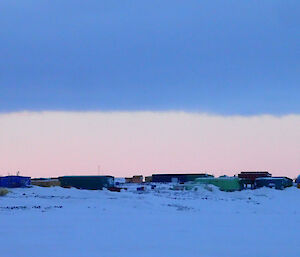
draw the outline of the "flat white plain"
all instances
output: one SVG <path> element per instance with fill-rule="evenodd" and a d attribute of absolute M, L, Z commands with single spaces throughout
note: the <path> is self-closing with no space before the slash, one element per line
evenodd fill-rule
<path fill-rule="evenodd" d="M 34 187 L 25 189 L 12 189 L 8 195 L 0 198 L 0 218 L 1 238 L 0 242 L 1 256 L 10 257 L 24 256 L 33 257 L 92 257 L 96 256 L 107 257 L 159 256 L 163 257 L 230 256 L 257 257 L 283 256 L 296 257 L 300 255 L 300 246 L 299 242 L 300 234 L 300 190 L 294 187 L 279 191 L 265 188 L 231 193 L 222 192 L 213 187 L 209 190 L 201 187 L 196 191 L 172 191 L 165 185 L 152 190 L 148 187 L 145 192 L 138 193 L 134 186 L 123 192 L 94 191 L 71 189 L 64 189 L 59 187 L 47 188 Z"/>

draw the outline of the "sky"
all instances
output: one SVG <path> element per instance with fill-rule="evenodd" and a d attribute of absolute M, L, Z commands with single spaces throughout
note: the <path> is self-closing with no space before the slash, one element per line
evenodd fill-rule
<path fill-rule="evenodd" d="M 18 169 L 37 176 L 71 172 L 95 172 L 96 166 L 106 158 L 110 160 L 102 168 L 116 175 L 127 175 L 141 170 L 144 174 L 153 170 L 180 171 L 201 171 L 205 169 L 218 171 L 245 169 L 272 169 L 277 173 L 283 172 L 284 165 L 290 169 L 286 173 L 294 176 L 300 169 L 294 155 L 300 156 L 299 137 L 296 127 L 300 113 L 300 2 L 296 0 L 255 0 L 251 1 L 231 0 L 226 1 L 216 0 L 166 1 L 92 0 L 83 1 L 75 0 L 32 1 L 2 0 L 0 4 L 0 119 L 2 139 L 0 143 L 0 173 L 14 172 Z M 214 142 L 215 154 L 207 154 L 205 148 L 195 139 L 195 145 L 173 155 L 171 150 L 159 145 L 151 145 L 152 149 L 145 150 L 145 156 L 141 157 L 138 151 L 120 153 L 120 149 L 130 148 L 128 123 L 133 119 L 139 126 L 131 128 L 132 134 L 138 133 L 140 142 L 147 144 L 147 137 L 158 137 L 167 144 L 167 136 L 156 129 L 173 131 L 183 141 L 183 136 L 189 142 L 189 129 L 179 129 L 185 120 L 181 115 L 191 115 L 195 129 L 199 126 L 198 122 L 206 117 L 214 133 L 207 136 Z M 265 164 L 249 165 L 256 162 L 253 155 L 242 156 L 235 140 L 246 140 L 248 147 L 270 151 L 275 139 L 271 140 L 268 134 L 272 131 L 280 138 L 278 148 L 280 153 L 266 157 Z M 221 128 L 237 119 L 250 126 L 241 126 L 240 138 L 231 138 L 230 159 L 222 159 L 229 132 L 214 129 L 213 119 L 219 119 Z M 52 140 L 51 147 L 39 146 L 42 155 L 53 153 L 53 147 L 67 150 L 56 157 L 40 158 L 38 152 L 27 151 L 31 142 Z M 78 153 L 72 153 L 71 139 L 64 141 L 59 133 L 63 130 L 74 133 L 74 141 L 86 146 L 80 153 L 87 161 L 78 160 Z M 105 124 L 111 119 L 120 121 L 119 131 L 104 132 L 107 138 L 106 144 L 100 142 L 103 137 L 101 123 Z M 247 140 L 256 132 L 252 119 L 259 119 L 264 126 L 265 140 L 262 134 L 257 138 L 266 144 L 263 148 L 260 142 Z M 92 117 L 97 121 L 98 132 L 92 130 L 95 142 L 91 141 L 89 128 L 84 122 Z M 210 165 L 202 159 L 188 159 L 188 156 L 206 156 L 211 158 Z M 161 161 L 148 161 L 147 154 L 161 155 Z M 290 145 L 290 157 L 284 157 L 279 165 L 278 157 L 286 155 L 287 141 Z M 107 157 L 98 149 L 109 148 L 115 146 Z M 293 127 L 286 135 L 279 131 L 282 126 Z M 144 127 L 140 127 L 139 121 L 154 128 L 153 134 Z M 71 125 L 75 121 L 87 130 L 79 130 Z M 130 159 L 131 163 L 116 165 L 124 158 Z M 203 136 L 201 131 L 192 130 L 196 138 Z M 277 158 L 274 162 L 279 166 L 271 164 L 267 159 L 272 157 Z M 271 127 L 268 122 L 273 119 L 277 127 Z M 44 138 L 40 138 L 36 130 L 42 130 Z M 115 143 L 118 134 L 124 137 Z M 138 157 L 145 161 L 135 163 Z M 77 156 L 71 165 L 72 156 Z M 176 147 L 181 148 L 178 140 Z M 178 123 L 172 123 L 173 117 Z"/>
<path fill-rule="evenodd" d="M 200 114 L 180 112 L 65 112 L 26 112 L 0 115 L 0 174 L 5 175 L 7 171 L 19 171 L 24 175 L 56 176 L 78 174 L 128 176 L 137 174 L 150 175 L 154 173 L 207 172 L 216 175 L 234 175 L 243 170 L 268 170 L 274 175 L 288 175 L 294 178 L 299 171 L 300 163 L 299 153 L 300 145 L 300 115 L 292 115 L 281 117 L 275 117 L 270 115 L 245 117 L 241 116 L 227 116 Z"/>

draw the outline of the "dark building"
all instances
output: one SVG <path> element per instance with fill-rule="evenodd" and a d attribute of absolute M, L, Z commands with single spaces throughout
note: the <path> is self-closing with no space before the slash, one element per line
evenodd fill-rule
<path fill-rule="evenodd" d="M 245 188 L 247 188 L 249 184 L 253 189 L 255 187 L 255 183 L 254 183 L 257 178 L 266 177 L 270 177 L 273 175 L 266 171 L 244 171 L 239 174 L 238 173 L 238 178 L 242 179 L 241 180 L 241 182 Z"/>
<path fill-rule="evenodd" d="M 27 187 L 30 186 L 31 182 L 31 178 L 30 177 L 16 176 L 6 176 L 4 177 L 0 177 L 0 187 L 13 188 L 23 187 Z"/>
<path fill-rule="evenodd" d="M 295 181 L 297 184 L 300 184 L 300 174 Z"/>
<path fill-rule="evenodd" d="M 89 189 L 94 190 L 112 187 L 114 186 L 114 177 L 110 176 L 64 176 L 58 178 L 60 182 L 62 187 L 74 187 L 80 189 Z"/>
<path fill-rule="evenodd" d="M 273 175 L 266 171 L 242 171 L 239 175 L 238 173 L 238 177 L 241 178 L 245 179 L 254 180 L 259 177 L 270 177 Z"/>
<path fill-rule="evenodd" d="M 297 186 L 300 190 L 300 174 L 295 181 L 297 184 Z"/>
<path fill-rule="evenodd" d="M 159 183 L 168 183 L 172 182 L 177 183 L 184 183 L 189 181 L 193 181 L 197 178 L 213 177 L 214 176 L 205 173 L 201 173 L 199 174 L 153 174 L 152 177 L 152 182 Z"/>
<path fill-rule="evenodd" d="M 289 178 L 285 177 L 260 177 L 255 180 L 255 188 L 266 187 L 273 188 L 281 190 L 287 187 L 289 187 L 293 186 L 293 180 Z"/>

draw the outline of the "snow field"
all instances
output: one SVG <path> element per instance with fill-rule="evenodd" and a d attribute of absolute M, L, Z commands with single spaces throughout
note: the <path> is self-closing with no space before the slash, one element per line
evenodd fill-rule
<path fill-rule="evenodd" d="M 35 187 L 24 189 L 12 189 L 8 195 L 0 198 L 0 224 L 1 232 L 0 249 L 2 257 L 92 257 L 96 256 L 107 257 L 151 257 L 155 256 L 166 257 L 194 257 L 201 256 L 214 257 L 218 256 L 227 257 L 241 256 L 246 257 L 266 257 L 283 256 L 296 257 L 300 256 L 300 190 L 296 188 L 290 188 L 280 191 L 266 188 L 229 193 L 220 191 L 214 187 L 208 190 L 200 186 L 197 191 L 172 191 L 165 185 L 152 190 L 148 187 L 145 192 L 137 193 L 135 186 L 129 187 L 128 191 L 117 192 L 68 189 L 58 187 L 48 188 Z"/>

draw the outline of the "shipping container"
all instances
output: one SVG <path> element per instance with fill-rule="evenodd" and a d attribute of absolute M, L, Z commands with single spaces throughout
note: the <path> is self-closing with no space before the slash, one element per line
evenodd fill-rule
<path fill-rule="evenodd" d="M 147 183 L 151 183 L 152 181 L 152 176 L 146 176 L 145 179 L 146 184 Z"/>
<path fill-rule="evenodd" d="M 64 176 L 58 178 L 60 182 L 62 187 L 74 187 L 80 189 L 85 189 L 96 190 L 105 188 L 114 187 L 114 177 L 110 176 Z"/>
<path fill-rule="evenodd" d="M 244 171 L 239 174 L 238 173 L 238 178 L 253 180 L 253 182 L 256 178 L 263 177 L 270 177 L 273 175 L 266 171 Z"/>
<path fill-rule="evenodd" d="M 143 183 L 143 176 L 141 175 L 136 175 L 132 177 L 126 177 L 125 180 L 126 183 L 136 183 L 138 184 Z"/>
<path fill-rule="evenodd" d="M 0 187 L 13 188 L 26 187 L 30 186 L 31 182 L 31 178 L 30 177 L 16 176 L 7 176 L 3 177 L 0 177 Z"/>
<path fill-rule="evenodd" d="M 279 189 L 281 190 L 287 187 L 293 186 L 293 180 L 289 178 L 285 177 L 271 177 L 269 178 L 257 178 L 255 181 L 255 188 L 267 187 L 272 188 Z"/>
<path fill-rule="evenodd" d="M 238 191 L 242 190 L 243 187 L 241 183 L 240 179 L 239 179 L 235 177 L 220 177 L 218 178 L 198 178 L 195 180 L 195 184 L 209 184 L 217 186 L 221 191 L 228 191 L 226 192 L 234 191 Z"/>

